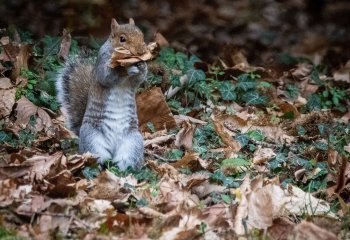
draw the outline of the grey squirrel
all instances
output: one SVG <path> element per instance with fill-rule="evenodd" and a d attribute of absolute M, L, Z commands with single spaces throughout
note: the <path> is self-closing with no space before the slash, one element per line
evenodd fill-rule
<path fill-rule="evenodd" d="M 98 156 L 98 162 L 102 164 L 109 159 L 123 171 L 129 166 L 133 168 L 139 168 L 144 163 L 144 156 L 143 137 L 138 128 L 138 121 L 136 107 L 135 93 L 140 84 L 146 80 L 147 72 L 147 64 L 142 61 L 128 67 L 119 67 L 111 68 L 109 64 L 113 50 L 117 47 L 124 47 L 134 54 L 142 54 L 147 50 L 142 31 L 137 27 L 132 19 L 126 24 L 119 25 L 115 19 L 112 19 L 110 36 L 99 50 L 96 62 L 94 64 L 90 63 L 85 59 L 80 59 L 68 60 L 58 77 L 56 84 L 58 100 L 62 107 L 65 113 L 68 127 L 79 136 L 79 153 L 90 152 Z"/>

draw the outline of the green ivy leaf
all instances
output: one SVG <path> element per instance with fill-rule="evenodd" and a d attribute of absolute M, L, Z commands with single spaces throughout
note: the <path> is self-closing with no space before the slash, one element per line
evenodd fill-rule
<path fill-rule="evenodd" d="M 255 79 L 252 79 L 250 74 L 246 74 L 246 73 L 238 76 L 238 80 L 237 87 L 245 92 L 249 90 L 251 90 L 256 89 L 257 83 Z"/>
<path fill-rule="evenodd" d="M 249 131 L 247 134 L 250 138 L 256 141 L 261 141 L 265 138 L 264 133 L 260 130 L 251 130 L 253 131 Z"/>
<path fill-rule="evenodd" d="M 202 70 L 198 69 L 196 69 L 192 68 L 192 69 L 187 70 L 186 75 L 187 75 L 189 84 L 192 85 L 197 82 L 200 81 L 205 80 L 206 77 L 204 72 Z"/>
<path fill-rule="evenodd" d="M 200 81 L 195 84 L 195 86 L 194 90 L 198 93 L 200 97 L 205 97 L 206 99 L 210 99 L 211 97 L 211 89 L 209 85 L 204 81 Z"/>
<path fill-rule="evenodd" d="M 181 70 L 183 70 L 185 68 L 185 64 L 187 60 L 187 55 L 181 52 L 177 52 L 175 56 L 177 65 L 178 65 Z"/>
<path fill-rule="evenodd" d="M 235 137 L 235 139 L 239 141 L 242 147 L 245 147 L 249 142 L 249 137 L 245 134 L 237 134 Z"/>
<path fill-rule="evenodd" d="M 230 195 L 222 194 L 221 193 L 221 197 L 223 201 L 227 204 L 231 204 L 232 200 L 232 197 Z"/>
<path fill-rule="evenodd" d="M 258 92 L 254 91 L 251 91 L 246 93 L 242 96 L 242 100 L 248 105 L 261 105 L 266 104 L 267 100 L 267 97 L 263 96 L 261 96 Z"/>
<path fill-rule="evenodd" d="M 311 71 L 310 79 L 315 83 L 318 85 L 323 85 L 323 81 L 320 79 L 318 70 L 314 68 L 312 72 Z"/>
<path fill-rule="evenodd" d="M 297 132 L 299 136 L 305 136 L 306 132 L 306 130 L 303 126 L 299 125 L 297 125 L 296 128 Z"/>
<path fill-rule="evenodd" d="M 181 159 L 184 154 L 184 152 L 178 149 L 172 149 L 166 154 L 168 159 L 172 160 L 176 160 Z"/>
<path fill-rule="evenodd" d="M 282 166 L 281 165 L 281 164 L 286 161 L 286 156 L 282 153 L 277 153 L 277 155 L 273 159 L 269 161 L 269 165 L 270 169 L 274 170 Z"/>
<path fill-rule="evenodd" d="M 187 65 L 188 63 L 188 68 L 193 68 L 194 64 L 197 62 L 201 62 L 201 61 L 197 56 L 193 55 L 191 55 L 189 59 Z"/>
<path fill-rule="evenodd" d="M 236 100 L 237 96 L 236 92 L 235 91 L 235 85 L 228 81 L 225 81 L 220 83 L 219 88 L 220 93 L 224 101 L 225 100 L 232 101 Z"/>
<path fill-rule="evenodd" d="M 297 98 L 299 94 L 299 90 L 298 86 L 297 86 L 293 84 L 287 84 L 285 92 L 286 97 L 293 100 Z"/>
<path fill-rule="evenodd" d="M 307 107 L 309 110 L 310 111 L 318 110 L 322 109 L 322 102 L 320 97 L 316 94 L 311 94 L 307 99 Z"/>
<path fill-rule="evenodd" d="M 95 167 L 85 167 L 82 171 L 83 174 L 86 179 L 91 180 L 95 178 L 100 174 L 100 170 L 99 170 L 98 166 L 93 166 Z"/>

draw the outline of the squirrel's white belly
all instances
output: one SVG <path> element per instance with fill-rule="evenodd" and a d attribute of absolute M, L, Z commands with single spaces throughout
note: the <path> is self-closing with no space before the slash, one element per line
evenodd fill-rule
<path fill-rule="evenodd" d="M 132 123 L 136 117 L 135 100 L 133 91 L 129 89 L 123 89 L 118 87 L 111 89 L 110 93 L 107 100 L 105 104 L 103 118 L 101 123 L 101 127 L 103 139 L 101 141 L 105 142 L 104 146 L 109 146 L 112 153 L 114 153 L 123 140 L 124 135 L 130 131 Z"/>

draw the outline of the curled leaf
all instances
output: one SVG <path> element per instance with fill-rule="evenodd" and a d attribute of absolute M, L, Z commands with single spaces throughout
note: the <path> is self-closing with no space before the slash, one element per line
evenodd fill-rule
<path fill-rule="evenodd" d="M 155 49 L 157 47 L 157 43 L 156 42 L 152 42 L 147 45 L 146 52 L 142 55 L 136 55 L 132 54 L 130 50 L 123 47 L 119 47 L 115 48 L 112 54 L 110 61 L 109 67 L 114 68 L 118 66 L 123 66 L 123 67 L 132 65 L 133 64 L 142 61 L 147 61 L 153 58 L 153 54 L 152 53 Z"/>

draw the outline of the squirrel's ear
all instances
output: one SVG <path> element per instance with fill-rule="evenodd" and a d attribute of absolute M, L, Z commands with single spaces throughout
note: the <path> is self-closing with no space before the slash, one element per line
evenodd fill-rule
<path fill-rule="evenodd" d="M 135 22 L 133 18 L 129 18 L 129 24 L 134 25 L 135 25 Z"/>
<path fill-rule="evenodd" d="M 111 35 L 114 36 L 116 32 L 117 28 L 118 30 L 119 25 L 115 18 L 113 18 L 111 22 Z"/>

